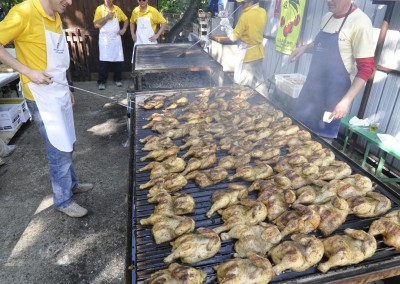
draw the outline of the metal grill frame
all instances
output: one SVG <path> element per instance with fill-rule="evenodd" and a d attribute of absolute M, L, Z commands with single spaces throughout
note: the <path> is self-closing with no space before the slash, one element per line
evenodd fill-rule
<path fill-rule="evenodd" d="M 148 172 L 142 173 L 137 173 L 137 169 L 147 162 L 138 162 L 139 157 L 143 155 L 142 146 L 139 139 L 155 133 L 150 129 L 142 130 L 141 126 L 149 121 L 142 121 L 151 114 L 163 110 L 149 111 L 138 108 L 138 103 L 153 95 L 171 95 L 178 92 L 187 94 L 190 100 L 192 94 L 197 94 L 209 88 L 187 89 L 141 92 L 131 96 L 131 106 L 133 107 L 130 119 L 130 150 L 128 196 L 128 208 L 129 212 L 126 269 L 126 283 L 143 283 L 153 273 L 168 266 L 161 261 L 171 252 L 171 245 L 164 243 L 157 246 L 154 242 L 150 226 L 141 226 L 139 220 L 151 214 L 155 204 L 148 204 L 146 196 L 147 190 L 138 189 L 139 185 L 148 181 Z M 356 265 L 336 268 L 324 273 L 319 272 L 315 266 L 303 272 L 296 272 L 288 271 L 272 279 L 269 283 L 305 283 L 309 284 L 330 283 L 362 283 L 400 275 L 400 253 L 382 243 L 382 237 L 378 235 L 377 240 L 378 248 L 374 256 Z M 203 226 L 214 227 L 222 224 L 220 216 L 215 212 L 210 220 L 204 215 L 211 205 L 209 191 L 213 192 L 218 189 L 226 188 L 226 182 L 202 189 L 198 187 L 192 180 L 182 191 L 194 195 L 196 202 L 196 211 L 188 216 L 196 220 L 196 228 Z M 337 149 L 319 137 L 312 134 L 312 139 L 320 143 L 334 152 L 336 159 L 347 162 L 355 173 L 359 173 L 371 179 L 377 186 L 377 190 L 391 199 L 393 205 L 392 210 L 400 210 L 400 195 L 385 185 Z M 234 251 L 233 247 L 235 240 L 222 241 L 220 252 L 213 258 L 191 265 L 206 272 L 208 276 L 205 283 L 217 283 L 216 274 L 212 267 L 217 264 L 233 258 Z M 346 228 L 364 229 L 368 228 L 372 221 L 380 218 L 359 218 L 349 215 L 348 220 L 334 233 L 341 233 Z M 303 129 L 308 130 L 305 126 L 295 120 L 292 116 L 281 109 L 286 116 L 290 118 Z M 276 108 L 280 108 L 258 94 L 257 100 L 264 100 Z M 316 236 L 322 237 L 317 231 Z"/>

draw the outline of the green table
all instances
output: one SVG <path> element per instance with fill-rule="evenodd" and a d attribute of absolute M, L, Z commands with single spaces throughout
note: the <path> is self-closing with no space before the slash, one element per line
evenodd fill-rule
<path fill-rule="evenodd" d="M 345 138 L 343 148 L 342 150 L 345 154 L 348 143 L 351 138 L 353 133 L 366 139 L 367 141 L 366 147 L 361 165 L 364 169 L 370 151 L 371 145 L 377 146 L 383 153 L 380 158 L 375 172 L 375 176 L 384 182 L 400 182 L 400 178 L 381 178 L 382 171 L 387 155 L 388 154 L 396 158 L 396 159 L 400 159 L 400 149 L 395 148 L 382 142 L 376 134 L 379 133 L 385 133 L 379 130 L 377 133 L 371 133 L 369 127 L 363 126 L 355 126 L 350 124 L 349 121 L 353 116 L 347 115 L 345 118 L 341 119 L 341 125 L 346 128 L 345 134 Z"/>

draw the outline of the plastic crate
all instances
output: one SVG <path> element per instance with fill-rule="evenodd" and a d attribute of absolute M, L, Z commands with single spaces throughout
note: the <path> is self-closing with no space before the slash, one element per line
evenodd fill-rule
<path fill-rule="evenodd" d="M 275 82 L 276 86 L 280 91 L 293 98 L 297 98 L 299 95 L 304 83 L 306 79 L 306 76 L 302 74 L 298 73 L 293 73 L 295 74 L 276 74 L 275 77 Z"/>

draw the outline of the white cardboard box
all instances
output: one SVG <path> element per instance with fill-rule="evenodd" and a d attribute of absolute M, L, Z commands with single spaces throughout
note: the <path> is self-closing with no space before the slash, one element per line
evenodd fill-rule
<path fill-rule="evenodd" d="M 276 87 L 281 91 L 287 95 L 293 98 L 297 98 L 299 95 L 304 83 L 307 77 L 302 74 L 298 73 L 293 73 L 295 74 L 275 74 Z"/>
<path fill-rule="evenodd" d="M 20 116 L 18 112 L 18 105 L 14 104 L 0 104 L 0 131 L 12 131 L 16 130 L 18 126 L 22 123 L 21 120 Z"/>
<path fill-rule="evenodd" d="M 0 105 L 8 104 L 17 105 L 18 105 L 18 112 L 20 116 L 22 124 L 23 123 L 24 123 L 30 119 L 31 117 L 31 115 L 26 103 L 26 100 L 23 98 L 0 98 Z"/>

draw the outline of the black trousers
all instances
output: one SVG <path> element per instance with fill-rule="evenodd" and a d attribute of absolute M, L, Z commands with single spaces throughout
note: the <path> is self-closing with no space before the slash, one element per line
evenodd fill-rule
<path fill-rule="evenodd" d="M 112 66 L 114 70 L 114 81 L 117 82 L 122 80 L 122 66 L 123 62 L 115 62 L 103 61 L 99 61 L 99 65 L 98 84 L 102 83 L 104 84 L 106 83 L 110 66 Z"/>

